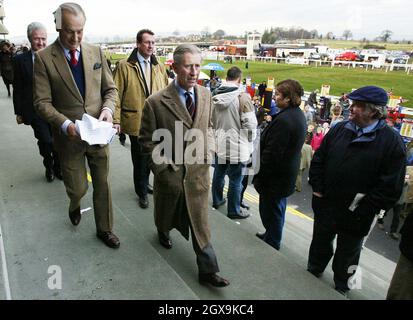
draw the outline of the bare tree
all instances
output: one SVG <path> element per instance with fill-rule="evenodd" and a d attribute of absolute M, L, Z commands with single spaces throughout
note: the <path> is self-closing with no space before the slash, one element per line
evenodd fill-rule
<path fill-rule="evenodd" d="M 180 35 L 180 31 L 179 30 L 175 30 L 172 34 L 172 35 L 176 36 L 176 37 Z"/>
<path fill-rule="evenodd" d="M 213 33 L 213 37 L 216 39 L 222 39 L 225 35 L 225 31 L 221 29 L 219 29 Z"/>
<path fill-rule="evenodd" d="M 385 29 L 387 30 L 382 31 L 381 35 L 380 37 L 382 41 L 387 42 L 391 37 L 393 33 L 391 30 Z"/>
<path fill-rule="evenodd" d="M 332 32 L 328 32 L 326 35 L 326 39 L 328 39 L 329 40 L 334 38 L 334 34 Z"/>
<path fill-rule="evenodd" d="M 344 29 L 343 36 L 347 42 L 348 39 L 353 37 L 352 32 L 350 30 L 346 29 L 345 31 Z"/>

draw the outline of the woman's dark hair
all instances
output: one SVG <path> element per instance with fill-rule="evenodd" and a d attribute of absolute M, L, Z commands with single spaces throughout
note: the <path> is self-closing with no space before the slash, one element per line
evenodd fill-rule
<path fill-rule="evenodd" d="M 290 105 L 293 107 L 299 107 L 301 103 L 301 98 L 304 94 L 304 92 L 303 88 L 299 82 L 295 80 L 289 79 L 277 83 L 276 90 L 277 90 L 282 94 L 284 98 L 289 98 L 290 100 Z"/>

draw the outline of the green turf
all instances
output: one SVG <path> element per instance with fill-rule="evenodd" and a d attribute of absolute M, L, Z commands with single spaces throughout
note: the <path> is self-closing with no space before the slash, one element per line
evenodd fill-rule
<path fill-rule="evenodd" d="M 245 61 L 238 61 L 231 65 L 222 63 L 220 64 L 227 70 L 218 72 L 218 76 L 224 78 L 228 68 L 233 65 L 240 67 L 243 72 L 244 77 L 251 76 L 252 82 L 259 83 L 265 80 L 269 77 L 274 77 L 276 83 L 282 80 L 290 78 L 297 80 L 303 85 L 305 91 L 311 91 L 315 89 L 321 89 L 321 84 L 327 84 L 331 86 L 330 91 L 330 95 L 341 95 L 342 92 L 349 92 L 354 88 L 369 85 L 374 85 L 379 86 L 387 90 L 393 89 L 393 94 L 401 96 L 409 101 L 403 106 L 413 107 L 413 72 L 407 75 L 405 71 L 392 71 L 386 72 L 382 70 L 366 70 L 361 68 L 333 67 L 320 67 L 258 62 L 248 62 L 248 69 L 245 69 Z M 211 61 L 204 61 L 205 64 Z"/>
<path fill-rule="evenodd" d="M 366 71 L 364 68 L 351 68 L 335 66 L 334 69 L 328 66 L 322 67 L 293 65 L 287 64 L 278 64 L 267 62 L 248 62 L 248 69 L 245 69 L 245 61 L 236 61 L 232 64 L 226 64 L 222 61 L 217 61 L 226 69 L 217 73 L 219 77 L 225 78 L 227 69 L 233 65 L 240 67 L 243 72 L 244 77 L 251 76 L 252 82 L 259 83 L 268 79 L 268 77 L 274 77 L 276 83 L 279 81 L 290 78 L 297 80 L 303 85 L 305 91 L 311 91 L 315 89 L 321 89 L 321 84 L 327 84 L 331 86 L 330 91 L 330 95 L 341 95 L 342 92 L 349 92 L 354 88 L 369 85 L 374 85 L 379 86 L 387 90 L 393 89 L 393 93 L 409 100 L 402 105 L 413 108 L 413 70 L 408 76 L 404 70 L 386 72 L 378 69 Z M 112 55 L 110 59 L 117 60 L 127 56 Z M 202 65 L 212 62 L 217 62 L 210 60 L 205 60 Z M 208 74 L 210 72 L 203 70 Z M 165 61 L 162 57 L 160 60 Z"/>

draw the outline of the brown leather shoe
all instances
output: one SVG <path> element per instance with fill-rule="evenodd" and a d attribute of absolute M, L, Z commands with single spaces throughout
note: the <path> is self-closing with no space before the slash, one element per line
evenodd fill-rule
<path fill-rule="evenodd" d="M 69 211 L 69 217 L 72 224 L 76 226 L 77 225 L 80 223 L 81 218 L 80 207 L 79 207 L 72 211 Z"/>
<path fill-rule="evenodd" d="M 229 285 L 230 284 L 229 281 L 219 276 L 215 273 L 200 273 L 199 276 L 199 283 L 204 285 L 205 284 L 209 284 L 215 287 L 225 287 Z"/>
<path fill-rule="evenodd" d="M 109 247 L 114 248 L 119 248 L 120 244 L 119 238 L 116 235 L 109 231 L 105 232 L 97 232 L 97 237 Z"/>

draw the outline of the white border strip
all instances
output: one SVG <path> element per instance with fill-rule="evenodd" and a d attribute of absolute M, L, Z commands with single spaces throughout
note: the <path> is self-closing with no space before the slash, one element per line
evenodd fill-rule
<path fill-rule="evenodd" d="M 8 275 L 6 258 L 5 253 L 3 238 L 3 232 L 2 234 L 1 223 L 0 226 L 0 251 L 2 264 L 2 268 L 3 274 L 4 284 L 6 296 L 6 300 L 12 300 L 10 287 Z"/>

